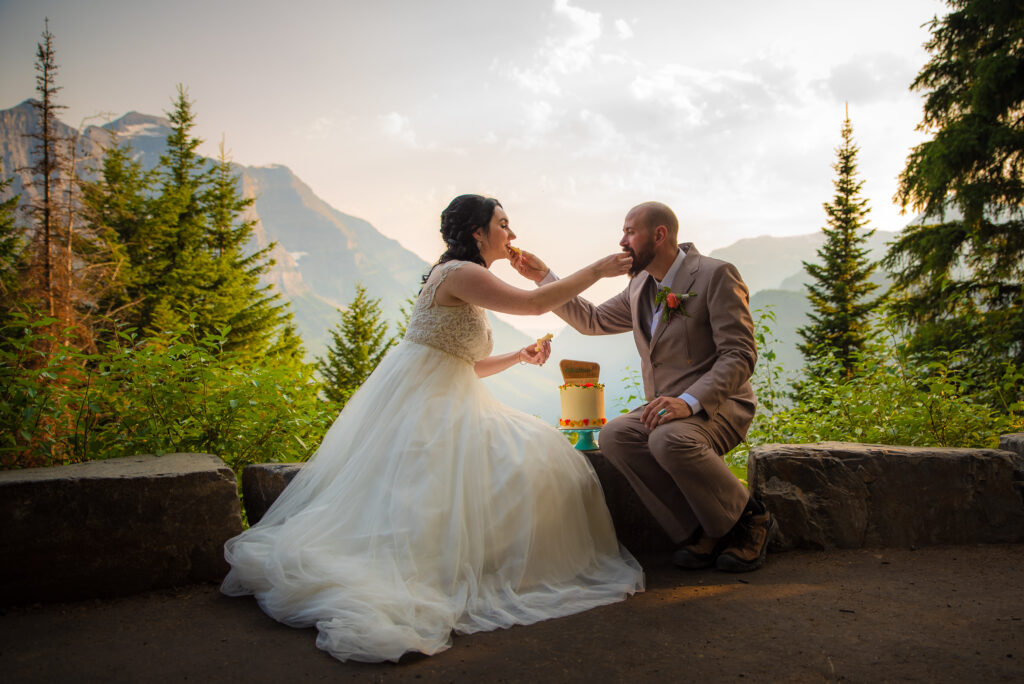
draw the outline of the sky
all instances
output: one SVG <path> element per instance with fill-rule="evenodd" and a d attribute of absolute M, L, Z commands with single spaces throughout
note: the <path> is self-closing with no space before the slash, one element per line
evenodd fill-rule
<path fill-rule="evenodd" d="M 833 193 L 833 163 L 848 106 L 872 228 L 897 231 L 912 218 L 891 202 L 909 150 L 927 136 L 918 130 L 923 96 L 908 87 L 927 59 L 928 21 L 947 10 L 939 0 L 734 0 L 716 3 L 692 0 L 614 2 L 610 0 L 294 0 L 288 1 L 0 0 L 0 108 L 11 107 L 34 95 L 34 55 L 46 18 L 55 37 L 63 121 L 75 126 L 134 111 L 159 115 L 169 110 L 178 84 L 184 84 L 193 103 L 201 152 L 214 156 L 222 139 L 236 162 L 247 165 L 285 164 L 335 209 L 361 217 L 430 263 L 443 251 L 438 226 L 440 212 L 458 193 L 475 192 L 500 198 L 522 247 L 540 255 L 557 273 L 567 273 L 616 250 L 627 209 L 645 200 L 665 201 L 680 216 L 680 240 L 692 241 L 703 254 L 748 237 L 801 235 L 820 231 Z M 626 284 L 620 279 L 599 282 L 586 295 L 597 302 L 613 295 Z M 561 325 L 550 314 L 534 321 L 510 318 L 519 328 L 539 331 Z M 493 270 L 513 284 L 524 284 L 504 263 Z"/>

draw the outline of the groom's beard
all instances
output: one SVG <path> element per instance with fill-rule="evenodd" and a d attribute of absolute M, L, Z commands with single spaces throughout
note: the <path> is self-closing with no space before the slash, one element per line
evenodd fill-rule
<path fill-rule="evenodd" d="M 632 264 L 628 272 L 628 276 L 632 278 L 642 272 L 653 260 L 656 255 L 652 244 L 646 244 L 638 252 L 631 249 L 624 249 L 624 251 L 632 256 L 633 260 Z"/>

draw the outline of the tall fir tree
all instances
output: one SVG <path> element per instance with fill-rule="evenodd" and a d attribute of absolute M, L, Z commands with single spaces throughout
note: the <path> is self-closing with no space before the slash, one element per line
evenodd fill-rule
<path fill-rule="evenodd" d="M 60 270 L 66 262 L 61 244 L 61 226 L 60 178 L 66 162 L 65 148 L 67 141 L 59 132 L 57 112 L 65 106 L 57 104 L 56 97 L 62 88 L 56 84 L 58 69 L 54 44 L 54 35 L 50 32 L 47 18 L 41 42 L 37 44 L 36 59 L 36 90 L 39 100 L 32 100 L 37 126 L 28 136 L 33 142 L 32 156 L 35 161 L 27 170 L 32 176 L 28 184 L 34 191 L 35 196 L 28 209 L 34 221 L 34 256 L 31 261 L 34 267 L 26 274 L 31 285 L 25 288 L 26 294 L 40 311 L 66 325 L 69 312 L 62 310 L 61 285 L 64 281 Z"/>
<path fill-rule="evenodd" d="M 298 360 L 303 353 L 288 304 L 260 280 L 273 263 L 268 256 L 274 245 L 246 254 L 253 232 L 254 222 L 244 216 L 253 199 L 244 198 L 238 188 L 238 179 L 224 153 L 217 163 L 210 163 L 197 153 L 202 140 L 191 134 L 196 121 L 185 88 L 179 86 L 173 110 L 167 114 L 173 128 L 167 139 L 167 149 L 155 171 L 156 194 L 148 203 L 147 222 L 137 231 L 141 249 L 133 249 L 129 235 L 123 235 L 131 254 L 135 276 L 144 296 L 137 313 L 138 326 L 148 335 L 156 337 L 190 328 L 197 337 L 227 331 L 224 348 L 255 357 L 270 355 Z M 127 180 L 140 178 L 139 171 L 122 160 L 113 165 Z"/>
<path fill-rule="evenodd" d="M 0 202 L 0 317 L 0 327 L 5 327 L 11 314 L 16 310 L 21 288 L 21 278 L 24 268 L 24 229 L 17 224 L 16 211 L 20 199 L 20 195 L 13 195 Z M 7 177 L 0 180 L 0 197 L 7 193 L 14 178 Z"/>
<path fill-rule="evenodd" d="M 127 146 L 119 144 L 115 137 L 112 145 L 106 148 L 96 180 L 82 183 L 83 213 L 89 229 L 108 249 L 107 287 L 96 298 L 96 306 L 105 319 L 123 327 L 143 328 L 141 306 L 146 297 L 148 283 L 145 276 L 151 271 L 146 266 L 152 258 L 150 247 L 150 236 L 153 230 L 152 203 L 153 174 L 144 171 Z"/>
<path fill-rule="evenodd" d="M 836 174 L 832 203 L 823 204 L 827 217 L 827 226 L 822 228 L 826 240 L 817 253 L 821 263 L 803 262 L 804 268 L 815 282 L 808 284 L 808 298 L 811 305 L 810 324 L 797 330 L 804 342 L 798 346 L 810 369 L 832 357 L 841 365 L 848 376 L 852 374 L 858 352 L 863 349 L 870 326 L 869 316 L 879 302 L 870 296 L 879 286 L 869 279 L 878 265 L 870 261 L 867 241 L 875 232 L 867 227 L 868 203 L 860 195 L 863 185 L 857 174 L 857 154 L 859 150 L 853 140 L 853 128 L 847 111 L 841 130 L 841 144 L 836 150 L 837 159 L 832 167 Z"/>
<path fill-rule="evenodd" d="M 275 264 L 270 255 L 277 243 L 272 243 L 249 254 L 245 251 L 251 244 L 256 220 L 245 216 L 245 212 L 254 202 L 253 198 L 243 196 L 238 187 L 238 175 L 234 172 L 222 141 L 204 197 L 204 204 L 207 209 L 207 247 L 213 254 L 214 277 L 210 285 L 212 314 L 216 323 L 232 328 L 228 347 L 249 349 L 258 354 L 284 355 L 299 358 L 302 354 L 289 306 L 270 284 L 261 284 L 261 277 Z"/>
<path fill-rule="evenodd" d="M 206 244 L 206 212 L 202 202 L 204 186 L 210 181 L 210 171 L 197 149 L 203 141 L 191 134 L 195 123 L 192 105 L 183 86 L 179 85 L 172 111 L 167 113 L 172 127 L 166 142 L 167 148 L 156 169 L 157 193 L 153 203 L 153 228 L 147 237 L 151 254 L 145 265 L 146 298 L 140 312 L 140 322 L 147 335 L 158 337 L 166 333 L 187 329 L 193 315 L 197 321 L 199 335 L 217 331 L 208 314 L 208 290 L 206 285 L 213 268 L 211 253 Z"/>
<path fill-rule="evenodd" d="M 318 357 L 316 366 L 324 381 L 324 393 L 329 400 L 343 405 L 350 397 L 369 376 L 393 345 L 397 342 L 396 338 L 388 335 L 388 326 L 383 320 L 379 299 L 371 299 L 362 285 L 356 284 L 356 295 L 345 310 L 339 310 L 341 321 L 330 331 L 331 341 L 324 357 Z"/>
<path fill-rule="evenodd" d="M 921 129 L 932 137 L 913 149 L 900 176 L 896 201 L 923 214 L 923 220 L 908 227 L 891 247 L 883 263 L 894 277 L 895 311 L 908 326 L 912 348 L 926 356 L 937 352 L 963 350 L 962 370 L 979 388 L 997 385 L 1008 363 L 1024 369 L 1024 130 L 1021 114 L 1024 104 L 1024 5 L 1018 0 L 946 0 L 951 12 L 931 22 L 931 37 L 926 46 L 932 56 L 910 87 L 926 94 Z M 1024 388 L 1017 386 L 1016 399 L 1024 399 Z"/>

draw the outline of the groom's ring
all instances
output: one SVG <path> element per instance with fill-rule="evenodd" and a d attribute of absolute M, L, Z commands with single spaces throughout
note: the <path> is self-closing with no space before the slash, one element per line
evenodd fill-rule
<path fill-rule="evenodd" d="M 667 413 L 667 409 L 662 409 L 656 415 L 660 417 L 663 416 Z"/>

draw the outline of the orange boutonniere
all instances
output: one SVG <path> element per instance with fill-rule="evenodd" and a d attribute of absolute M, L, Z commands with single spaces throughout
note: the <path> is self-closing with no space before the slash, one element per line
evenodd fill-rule
<path fill-rule="evenodd" d="M 697 296 L 695 292 L 683 293 L 674 293 L 667 287 L 661 287 L 657 293 L 655 303 L 655 309 L 660 304 L 664 303 L 662 311 L 662 321 L 669 321 L 677 312 L 684 316 L 688 315 L 683 306 L 683 300 Z"/>

